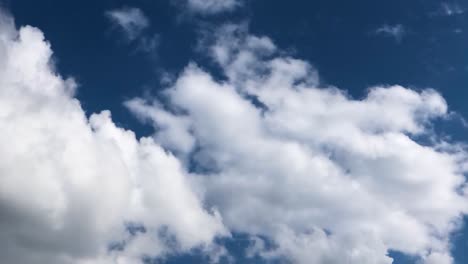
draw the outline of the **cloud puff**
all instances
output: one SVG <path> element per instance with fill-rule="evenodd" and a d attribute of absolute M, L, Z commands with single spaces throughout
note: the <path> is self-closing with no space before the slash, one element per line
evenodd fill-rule
<path fill-rule="evenodd" d="M 52 53 L 50 46 L 39 29 L 27 26 L 17 30 L 11 17 L 2 13 L 0 21 L 0 231 L 0 255 L 4 264 L 23 263 L 141 263 L 142 256 L 161 256 L 167 253 L 188 250 L 194 247 L 210 248 L 211 241 L 218 235 L 228 235 L 218 214 L 203 204 L 201 194 L 193 190 L 190 175 L 178 159 L 166 151 L 150 138 L 137 139 L 133 132 L 119 128 L 112 121 L 108 110 L 92 116 L 88 119 L 79 103 L 73 96 L 76 85 L 72 79 L 64 79 L 55 72 L 50 60 Z"/>
<path fill-rule="evenodd" d="M 222 12 L 231 11 L 240 6 L 242 2 L 239 0 L 184 0 L 184 4 L 188 9 L 191 12 L 202 14 L 214 14 Z"/>
<path fill-rule="evenodd" d="M 390 25 L 385 24 L 375 30 L 375 33 L 381 35 L 388 36 L 393 38 L 399 43 L 401 42 L 403 37 L 406 33 L 406 31 L 402 24 Z"/>
<path fill-rule="evenodd" d="M 122 29 L 126 36 L 129 40 L 133 40 L 137 38 L 142 32 L 145 29 L 149 26 L 149 20 L 140 9 L 131 7 L 124 7 L 126 8 L 117 9 L 106 12 L 106 16 L 114 23 L 120 28 Z"/>
<path fill-rule="evenodd" d="M 173 150 L 186 166 L 190 166 L 201 175 L 195 181 L 206 197 L 206 203 L 218 207 L 226 226 L 232 231 L 250 234 L 254 242 L 249 252 L 250 256 L 257 254 L 265 258 L 287 257 L 295 263 L 328 263 L 391 264 L 392 260 L 387 253 L 392 250 L 418 256 L 423 263 L 452 263 L 450 252 L 450 236 L 459 226 L 462 216 L 468 212 L 465 179 L 467 154 L 460 146 L 442 141 L 430 131 L 431 120 L 447 116 L 447 104 L 435 90 L 416 91 L 399 86 L 372 87 L 364 98 L 357 100 L 335 87 L 322 87 L 315 69 L 305 61 L 283 55 L 269 38 L 250 35 L 244 26 L 228 25 L 219 30 L 209 42 L 210 55 L 224 72 L 226 80 L 216 80 L 206 71 L 192 63 L 162 95 L 166 104 L 151 98 L 137 98 L 125 104 L 141 118 L 153 121 L 157 130 L 153 139 L 166 148 Z M 415 138 L 432 138 L 432 143 L 423 144 Z M 274 246 L 266 248 L 261 238 L 268 238 Z"/>

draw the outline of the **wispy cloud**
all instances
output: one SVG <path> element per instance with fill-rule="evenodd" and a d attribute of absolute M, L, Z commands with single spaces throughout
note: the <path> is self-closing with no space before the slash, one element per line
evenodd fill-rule
<path fill-rule="evenodd" d="M 120 29 L 121 29 L 127 42 L 134 42 L 136 46 L 136 51 L 150 52 L 154 51 L 159 45 L 160 37 L 157 33 L 151 36 L 146 36 L 142 33 L 150 26 L 150 22 L 143 12 L 143 11 L 138 8 L 132 7 L 123 7 L 123 8 L 112 10 L 105 13 L 111 22 Z"/>
<path fill-rule="evenodd" d="M 442 15 L 450 16 L 463 14 L 465 11 L 459 4 L 455 3 L 443 2 L 440 7 L 440 12 L 438 12 Z"/>
<path fill-rule="evenodd" d="M 123 30 L 126 36 L 129 40 L 133 40 L 139 36 L 145 28 L 147 28 L 150 24 L 148 19 L 140 9 L 134 8 L 124 7 L 124 8 L 108 11 L 106 12 L 106 16 L 116 25 Z"/>
<path fill-rule="evenodd" d="M 397 43 L 400 43 L 402 40 L 407 31 L 406 30 L 402 24 L 391 25 L 385 24 L 375 30 L 375 34 L 381 35 L 394 38 Z"/>
<path fill-rule="evenodd" d="M 240 0 L 184 0 L 185 6 L 190 12 L 194 13 L 205 14 L 205 15 L 210 14 L 214 14 L 223 12 L 231 11 L 242 5 Z"/>

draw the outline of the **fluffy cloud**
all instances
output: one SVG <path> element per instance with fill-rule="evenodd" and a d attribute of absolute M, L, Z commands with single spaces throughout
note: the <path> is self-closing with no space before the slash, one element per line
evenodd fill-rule
<path fill-rule="evenodd" d="M 199 247 L 211 248 L 211 242 L 216 235 L 228 235 L 217 213 L 202 203 L 200 194 L 193 191 L 189 174 L 178 159 L 163 149 L 150 138 L 136 139 L 134 133 L 117 127 L 112 121 L 108 111 L 93 115 L 88 119 L 80 105 L 73 95 L 76 86 L 72 79 L 64 79 L 55 72 L 50 60 L 52 51 L 39 29 L 28 26 L 16 30 L 13 20 L 2 12 L 0 19 L 0 231 L 0 255 L 3 263 L 140 263 L 143 256 L 161 256 L 167 253 Z"/>
<path fill-rule="evenodd" d="M 245 27 L 230 25 L 224 27 L 202 42 L 226 77 L 219 80 L 192 62 L 161 96 L 166 97 L 160 102 L 152 98 L 136 98 L 124 104 L 140 118 L 152 122 L 156 128 L 154 136 L 137 139 L 132 131 L 122 129 L 114 124 L 108 111 L 87 117 L 74 95 L 75 85 L 72 79 L 64 79 L 55 72 L 50 60 L 52 53 L 40 30 L 29 26 L 16 29 L 10 16 L 0 15 L 0 213 L 0 253 L 3 263 L 76 263 L 80 264 L 111 263 L 140 263 L 143 257 L 161 256 L 198 247 L 208 251 L 215 261 L 226 250 L 211 243 L 216 236 L 229 236 L 229 231 L 249 234 L 253 241 L 247 255 L 259 255 L 267 259 L 288 258 L 295 263 L 331 263 L 388 264 L 393 261 L 388 255 L 389 249 L 415 255 L 425 264 L 451 264 L 450 236 L 459 226 L 461 217 L 468 211 L 465 179 L 467 155 L 463 147 L 440 139 L 431 130 L 432 120 L 447 117 L 447 104 L 435 90 L 414 91 L 400 86 L 372 87 L 364 98 L 357 100 L 336 87 L 321 87 L 318 73 L 307 62 L 283 55 L 269 38 L 250 35 Z"/>
<path fill-rule="evenodd" d="M 206 198 L 206 203 L 218 208 L 226 226 L 232 231 L 250 234 L 254 242 L 248 255 L 257 254 L 266 258 L 287 257 L 295 263 L 330 263 L 391 264 L 392 260 L 387 253 L 392 250 L 418 256 L 423 263 L 452 263 L 450 252 L 450 236 L 459 226 L 462 215 L 467 213 L 467 198 L 465 189 L 466 155 L 463 147 L 443 141 L 430 131 L 433 119 L 447 117 L 447 104 L 437 92 L 431 89 L 416 91 L 399 86 L 371 87 L 364 98 L 357 100 L 335 87 L 321 87 L 317 72 L 306 62 L 283 55 L 269 38 L 249 35 L 245 27 L 229 25 L 224 27 L 203 43 L 226 76 L 225 80 L 217 80 L 192 62 L 162 95 L 166 104 L 150 98 L 137 98 L 125 103 L 139 118 L 152 121 L 157 129 L 154 138 L 159 144 L 173 151 L 186 166 L 201 174 L 195 181 Z M 266 238 L 274 243 L 273 247 L 266 248 L 261 238 Z M 421 144 L 423 138 L 430 138 L 430 143 Z"/>

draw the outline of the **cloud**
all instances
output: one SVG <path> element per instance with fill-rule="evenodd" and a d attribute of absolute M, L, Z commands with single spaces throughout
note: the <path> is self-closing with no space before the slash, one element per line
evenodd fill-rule
<path fill-rule="evenodd" d="M 184 0 L 184 4 L 189 11 L 194 13 L 205 14 L 205 15 L 231 11 L 242 5 L 240 0 Z"/>
<path fill-rule="evenodd" d="M 152 36 L 147 36 L 143 34 L 146 29 L 150 26 L 149 20 L 140 9 L 132 7 L 122 7 L 124 8 L 112 10 L 105 13 L 108 18 L 124 33 L 125 40 L 130 43 L 134 43 L 136 51 L 144 52 L 149 53 L 156 55 L 154 52 L 158 47 L 160 43 L 160 34 L 155 34 Z"/>
<path fill-rule="evenodd" d="M 149 26 L 149 20 L 140 9 L 131 7 L 124 7 L 124 8 L 112 10 L 106 12 L 106 16 L 116 25 L 123 30 L 126 36 L 129 40 L 133 40 L 137 38 L 142 32 L 145 29 Z"/>
<path fill-rule="evenodd" d="M 141 257 L 160 257 L 166 254 L 189 250 L 195 246 L 210 251 L 212 240 L 219 235 L 228 235 L 217 212 L 204 204 L 202 194 L 193 189 L 192 176 L 178 159 L 159 146 L 152 138 L 137 139 L 133 132 L 118 127 L 114 124 L 107 110 L 87 118 L 78 100 L 73 97 L 76 86 L 73 79 L 64 79 L 55 71 L 51 62 L 52 50 L 39 29 L 27 26 L 16 29 L 12 18 L 2 12 L 0 23 L 0 234 L 0 255 L 4 264 L 23 263 L 71 263 L 75 264 L 100 263 L 141 263 Z"/>
<path fill-rule="evenodd" d="M 152 121 L 156 128 L 154 140 L 166 148 L 174 151 L 182 162 L 201 175 L 194 180 L 204 194 L 206 204 L 217 207 L 226 226 L 232 231 L 250 234 L 254 242 L 248 254 L 270 259 L 286 257 L 294 263 L 328 263 L 391 264 L 392 260 L 388 253 L 392 250 L 418 256 L 422 263 L 454 263 L 450 253 L 450 235 L 459 228 L 462 216 L 468 212 L 465 180 L 467 153 L 459 145 L 444 141 L 431 131 L 432 120 L 447 117 L 447 103 L 434 89 L 415 91 L 398 85 L 370 87 L 364 99 L 355 99 L 336 87 L 321 87 L 317 70 L 305 61 L 284 55 L 268 37 L 250 35 L 245 26 L 227 25 L 215 32 L 215 36 L 205 42 L 209 54 L 225 74 L 226 80 L 215 80 L 210 73 L 193 63 L 189 65 L 162 95 L 165 103 L 152 98 L 137 98 L 125 103 L 139 118 Z M 422 144 L 414 138 L 432 138 L 432 143 Z M 266 248 L 262 237 L 272 241 L 273 247 Z"/>
<path fill-rule="evenodd" d="M 74 94 L 76 85 L 72 79 L 64 79 L 55 71 L 51 62 L 52 50 L 39 29 L 28 26 L 16 29 L 10 16 L 0 15 L 0 213 L 0 253 L 3 263 L 66 263 L 80 264 L 141 263 L 143 257 L 159 257 L 200 248 L 215 260 L 227 251 L 212 241 L 219 236 L 229 237 L 231 231 L 250 235 L 253 243 L 247 255 L 258 255 L 266 259 L 287 258 L 296 263 L 330 263 L 388 264 L 392 262 L 387 252 L 394 250 L 418 256 L 423 264 L 454 263 L 450 253 L 450 235 L 460 227 L 461 218 L 467 214 L 466 173 L 468 156 L 463 146 L 442 140 L 430 129 L 435 119 L 448 117 L 447 104 L 437 91 L 429 89 L 415 91 L 398 85 L 370 87 L 365 98 L 354 99 L 338 88 L 321 86 L 318 72 L 307 61 L 285 56 L 269 37 L 251 35 L 246 26 L 225 25 L 204 40 L 208 54 L 226 77 L 218 81 L 208 72 L 194 63 L 189 64 L 161 95 L 165 99 L 135 98 L 124 104 L 140 118 L 152 123 L 156 129 L 152 137 L 136 138 L 134 132 L 117 127 L 108 111 L 86 116 Z"/>
<path fill-rule="evenodd" d="M 406 31 L 403 25 L 399 24 L 393 25 L 389 25 L 385 24 L 377 29 L 375 31 L 376 34 L 390 37 L 394 38 L 397 42 L 398 43 L 399 43 L 403 40 L 402 39 L 406 33 Z"/>
<path fill-rule="evenodd" d="M 441 15 L 450 16 L 463 14 L 465 11 L 461 6 L 456 3 L 442 2 L 440 6 L 440 13 Z"/>

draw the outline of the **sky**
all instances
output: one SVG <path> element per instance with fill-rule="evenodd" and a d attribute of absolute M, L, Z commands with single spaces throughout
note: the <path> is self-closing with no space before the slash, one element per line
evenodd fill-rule
<path fill-rule="evenodd" d="M 468 188 L 466 177 L 468 170 L 468 91 L 468 53 L 468 5 L 462 1 L 414 0 L 410 1 L 200 0 L 140 0 L 62 1 L 0 0 L 0 234 L 0 258 L 4 264 L 30 263 L 75 264 L 285 263 L 300 264 L 459 264 L 468 263 Z"/>

